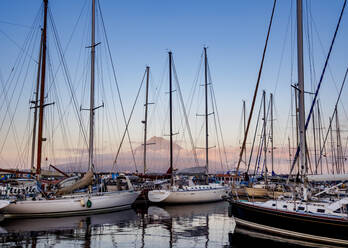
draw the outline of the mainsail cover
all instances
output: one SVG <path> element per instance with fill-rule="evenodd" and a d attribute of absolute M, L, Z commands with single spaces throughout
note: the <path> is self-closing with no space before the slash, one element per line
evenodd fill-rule
<path fill-rule="evenodd" d="M 331 181 L 348 181 L 348 174 L 324 174 L 320 175 L 308 175 L 307 177 L 308 181 L 314 182 Z"/>
<path fill-rule="evenodd" d="M 72 185 L 70 186 L 65 187 L 61 189 L 57 192 L 57 195 L 62 195 L 71 193 L 76 190 L 84 188 L 92 184 L 93 178 L 93 173 L 92 171 L 88 171 L 82 178 Z"/>

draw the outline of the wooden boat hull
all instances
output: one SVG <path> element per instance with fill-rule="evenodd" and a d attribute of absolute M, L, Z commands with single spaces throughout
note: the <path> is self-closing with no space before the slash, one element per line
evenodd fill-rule
<path fill-rule="evenodd" d="M 247 196 L 246 192 L 245 187 L 237 188 L 233 188 L 232 186 L 231 193 L 233 196 Z"/>
<path fill-rule="evenodd" d="M 6 207 L 0 210 L 0 213 L 4 215 L 5 218 L 18 217 L 36 217 L 59 216 L 82 215 L 92 213 L 99 213 L 115 211 L 130 208 L 138 196 L 140 192 L 134 191 L 121 191 L 117 192 L 108 192 L 90 195 L 71 195 L 56 199 L 48 200 L 26 200 L 13 202 Z"/>
<path fill-rule="evenodd" d="M 186 203 L 184 204 L 193 203 L 209 202 L 220 201 L 224 199 L 222 198 L 227 196 L 231 188 L 227 187 L 223 187 L 216 189 L 192 190 L 175 191 L 167 190 L 153 190 L 148 192 L 148 197 L 151 202 L 158 203 L 166 203 L 175 204 Z"/>
<path fill-rule="evenodd" d="M 264 188 L 254 188 L 246 187 L 245 190 L 247 196 L 257 198 L 262 198 L 267 196 L 268 194 L 268 190 Z"/>
<path fill-rule="evenodd" d="M 239 201 L 232 201 L 230 203 L 230 214 L 233 215 L 238 226 L 242 226 L 259 230 L 265 232 L 272 232 L 281 235 L 289 236 L 293 238 L 314 241 L 326 244 L 331 244 L 348 246 L 348 215 L 345 219 L 327 216 L 321 216 L 314 214 L 276 210 L 254 205 Z"/>

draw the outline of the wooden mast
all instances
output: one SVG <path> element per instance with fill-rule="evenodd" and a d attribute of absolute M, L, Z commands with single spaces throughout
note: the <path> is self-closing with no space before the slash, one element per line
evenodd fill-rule
<path fill-rule="evenodd" d="M 144 162 L 143 160 L 144 166 L 143 173 L 146 174 L 147 167 L 146 166 L 146 157 L 147 139 L 147 126 L 148 108 L 148 97 L 149 79 L 150 68 L 148 65 L 146 68 L 146 83 L 145 108 L 145 115 L 143 123 L 144 123 L 144 152 L 143 156 Z"/>
<path fill-rule="evenodd" d="M 258 90 L 259 85 L 261 77 L 264 60 L 267 48 L 271 27 L 275 9 L 276 4 L 276 0 L 274 0 L 271 17 L 269 23 L 266 40 L 263 52 L 261 63 L 259 70 L 258 75 L 256 86 L 254 92 L 251 108 L 249 115 L 246 129 L 242 145 L 242 148 L 239 155 L 239 158 L 236 169 L 237 173 L 238 175 L 238 173 L 244 150 L 244 148 L 246 144 L 247 137 L 250 126 L 252 116 L 254 108 Z"/>
<path fill-rule="evenodd" d="M 30 103 L 33 103 L 34 105 L 32 108 L 34 109 L 33 128 L 32 142 L 31 153 L 31 169 L 32 173 L 34 171 L 35 155 L 35 146 L 36 140 L 37 118 L 38 106 L 39 100 L 40 80 L 41 64 L 42 54 L 43 32 L 41 32 L 40 48 L 39 53 L 39 57 L 37 75 L 37 79 L 35 95 L 35 100 Z"/>
<path fill-rule="evenodd" d="M 43 132 L 43 120 L 44 116 L 45 98 L 45 85 L 46 63 L 46 54 L 47 44 L 46 46 L 47 38 L 47 18 L 48 0 L 43 0 L 44 4 L 44 22 L 42 34 L 42 61 L 41 76 L 40 97 L 39 114 L 38 139 L 37 160 L 37 165 L 36 170 L 37 176 L 39 179 L 41 171 L 42 147 L 42 141 L 43 143 L 44 139 L 42 136 Z"/>
<path fill-rule="evenodd" d="M 93 170 L 94 148 L 94 111 L 95 109 L 94 104 L 94 100 L 95 78 L 95 27 L 95 0 L 92 0 L 92 18 L 91 47 L 91 72 L 90 93 L 90 106 L 89 111 L 90 115 L 89 120 L 89 156 L 88 169 L 89 171 Z"/>
<path fill-rule="evenodd" d="M 174 177 L 173 179 L 174 174 L 173 167 L 173 138 L 172 115 L 172 52 L 170 51 L 168 52 L 169 58 L 169 108 L 170 120 L 169 118 L 170 124 L 170 164 L 171 180 L 171 184 L 173 187 L 174 181 Z"/>

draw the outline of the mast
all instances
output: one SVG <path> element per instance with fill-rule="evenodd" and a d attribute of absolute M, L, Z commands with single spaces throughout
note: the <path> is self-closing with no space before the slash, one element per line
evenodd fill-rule
<path fill-rule="evenodd" d="M 295 114 L 296 134 L 296 146 L 299 146 L 299 106 L 298 101 L 299 97 L 298 88 L 296 88 L 294 89 L 295 105 Z M 297 161 L 297 169 L 298 175 L 300 172 L 300 163 L 298 159 Z M 296 84 L 296 87 L 298 87 L 298 84 Z"/>
<path fill-rule="evenodd" d="M 344 166 L 343 154 L 342 147 L 341 136 L 340 125 L 338 115 L 338 110 L 336 105 L 336 135 L 337 143 L 336 141 L 337 151 L 337 162 L 339 170 L 339 173 L 345 173 Z"/>
<path fill-rule="evenodd" d="M 143 173 L 145 174 L 147 169 L 146 166 L 146 159 L 147 137 L 147 126 L 148 108 L 148 94 L 149 80 L 149 76 L 150 68 L 148 65 L 146 68 L 146 75 L 147 75 L 146 79 L 146 83 L 145 108 L 145 115 L 143 123 L 144 123 L 144 152 L 143 156 L 144 162 L 143 160 L 144 165 L 144 169 Z"/>
<path fill-rule="evenodd" d="M 170 111 L 169 109 L 170 116 L 170 120 L 169 118 L 170 124 L 170 163 L 171 179 L 171 183 L 172 187 L 174 183 L 173 172 L 173 139 L 172 120 L 172 52 L 170 51 L 168 52 L 169 58 L 169 105 Z"/>
<path fill-rule="evenodd" d="M 321 175 L 323 173 L 322 162 L 321 156 L 322 156 L 321 139 L 322 139 L 321 134 L 321 126 L 320 111 L 319 100 L 317 100 L 317 111 L 318 127 L 318 132 L 319 148 L 320 153 L 319 155 Z M 319 165 L 319 163 L 317 163 L 317 168 Z M 318 174 L 318 172 L 315 173 Z"/>
<path fill-rule="evenodd" d="M 93 164 L 94 154 L 93 155 L 94 147 L 94 111 L 95 109 L 94 104 L 94 100 L 95 78 L 95 27 L 95 0 L 92 0 L 92 21 L 91 44 L 90 49 L 91 47 L 91 72 L 90 93 L 90 106 L 89 110 L 90 114 L 89 121 L 89 154 L 88 169 L 90 172 L 93 168 Z"/>
<path fill-rule="evenodd" d="M 332 165 L 332 174 L 336 173 L 335 172 L 335 166 L 337 169 L 336 163 L 336 159 L 335 152 L 333 144 L 333 138 L 332 127 L 331 124 L 329 128 L 330 134 L 330 139 L 331 149 Z M 330 117 L 329 120 L 330 124 L 332 121 L 332 120 Z"/>
<path fill-rule="evenodd" d="M 297 0 L 297 46 L 298 68 L 298 78 L 299 100 L 299 125 L 300 147 L 300 164 L 302 180 L 304 181 L 305 177 L 307 173 L 306 158 L 306 153 L 305 155 L 306 150 L 305 133 L 305 110 L 304 103 L 305 105 L 304 92 L 304 75 L 303 52 L 303 32 L 302 9 L 302 0 Z"/>
<path fill-rule="evenodd" d="M 291 169 L 291 164 L 292 160 L 291 155 L 291 148 L 290 137 L 288 137 L 288 147 L 289 157 L 289 161 L 290 165 L 289 170 Z"/>
<path fill-rule="evenodd" d="M 257 95 L 259 85 L 261 77 L 263 65 L 264 60 L 268 43 L 269 36 L 271 28 L 273 18 L 276 4 L 276 0 L 274 0 L 271 17 L 269 23 L 266 40 L 263 52 L 261 63 L 258 74 L 258 77 L 256 85 L 254 92 L 251 108 L 249 115 L 246 129 L 244 139 L 242 144 L 242 148 L 240 152 L 238 161 L 236 169 L 237 173 L 238 174 L 240 163 L 242 159 L 243 154 L 245 145 L 246 145 L 247 136 L 250 125 L 254 107 Z"/>
<path fill-rule="evenodd" d="M 41 77 L 40 96 L 39 115 L 38 138 L 37 159 L 37 165 L 36 170 L 37 176 L 39 179 L 41 171 L 42 147 L 42 143 L 45 139 L 42 137 L 43 131 L 43 120 L 44 116 L 45 98 L 45 84 L 46 62 L 46 54 L 47 44 L 46 46 L 47 38 L 47 18 L 48 0 L 43 0 L 44 4 L 44 22 L 42 34 L 42 60 Z"/>
<path fill-rule="evenodd" d="M 206 158 L 205 156 L 206 162 L 206 173 L 207 175 L 206 180 L 208 184 L 208 179 L 209 159 L 208 154 L 209 156 L 209 144 L 208 121 L 208 80 L 207 55 L 207 49 L 208 48 L 204 47 L 204 58 L 205 64 L 204 62 L 205 68 L 205 85 L 204 83 L 205 91 L 205 144 L 205 152 Z"/>
<path fill-rule="evenodd" d="M 272 175 L 274 171 L 274 156 L 273 158 L 274 154 L 274 148 L 273 137 L 274 139 L 273 130 L 273 95 L 271 92 L 270 97 L 270 103 L 271 107 L 270 105 L 271 111 L 271 161 Z"/>
<path fill-rule="evenodd" d="M 263 141 L 264 157 L 265 175 L 265 182 L 267 182 L 267 164 L 266 166 L 267 160 L 267 146 L 266 142 L 267 138 L 266 125 L 266 93 L 264 89 L 263 91 L 263 115 L 264 113 L 263 120 Z"/>
<path fill-rule="evenodd" d="M 243 127 L 244 134 L 244 138 L 246 134 L 246 104 L 244 99 L 243 101 L 243 123 L 244 129 Z M 247 163 L 246 156 L 247 156 L 246 151 L 246 146 L 245 144 L 244 151 L 244 156 L 245 164 Z"/>
<path fill-rule="evenodd" d="M 38 68 L 37 75 L 37 79 L 35 95 L 35 100 L 30 103 L 33 103 L 34 105 L 34 109 L 33 128 L 32 143 L 31 150 L 32 148 L 31 155 L 31 171 L 34 171 L 35 155 L 36 132 L 37 126 L 37 118 L 38 106 L 39 98 L 40 82 L 41 62 L 42 53 L 43 33 L 41 33 L 40 48 L 39 55 Z"/>
<path fill-rule="evenodd" d="M 314 150 L 315 172 L 317 175 L 317 166 L 318 168 L 317 161 L 317 139 L 316 135 L 317 137 L 316 126 L 315 115 L 315 111 L 312 112 L 312 117 L 313 133 L 313 140 Z"/>

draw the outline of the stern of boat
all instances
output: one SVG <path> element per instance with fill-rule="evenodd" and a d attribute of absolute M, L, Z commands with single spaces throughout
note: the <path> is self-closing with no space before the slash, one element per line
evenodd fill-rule
<path fill-rule="evenodd" d="M 167 199 L 170 194 L 170 191 L 164 190 L 152 190 L 148 192 L 148 197 L 149 201 L 156 203 L 159 203 L 165 201 L 165 199 Z"/>

